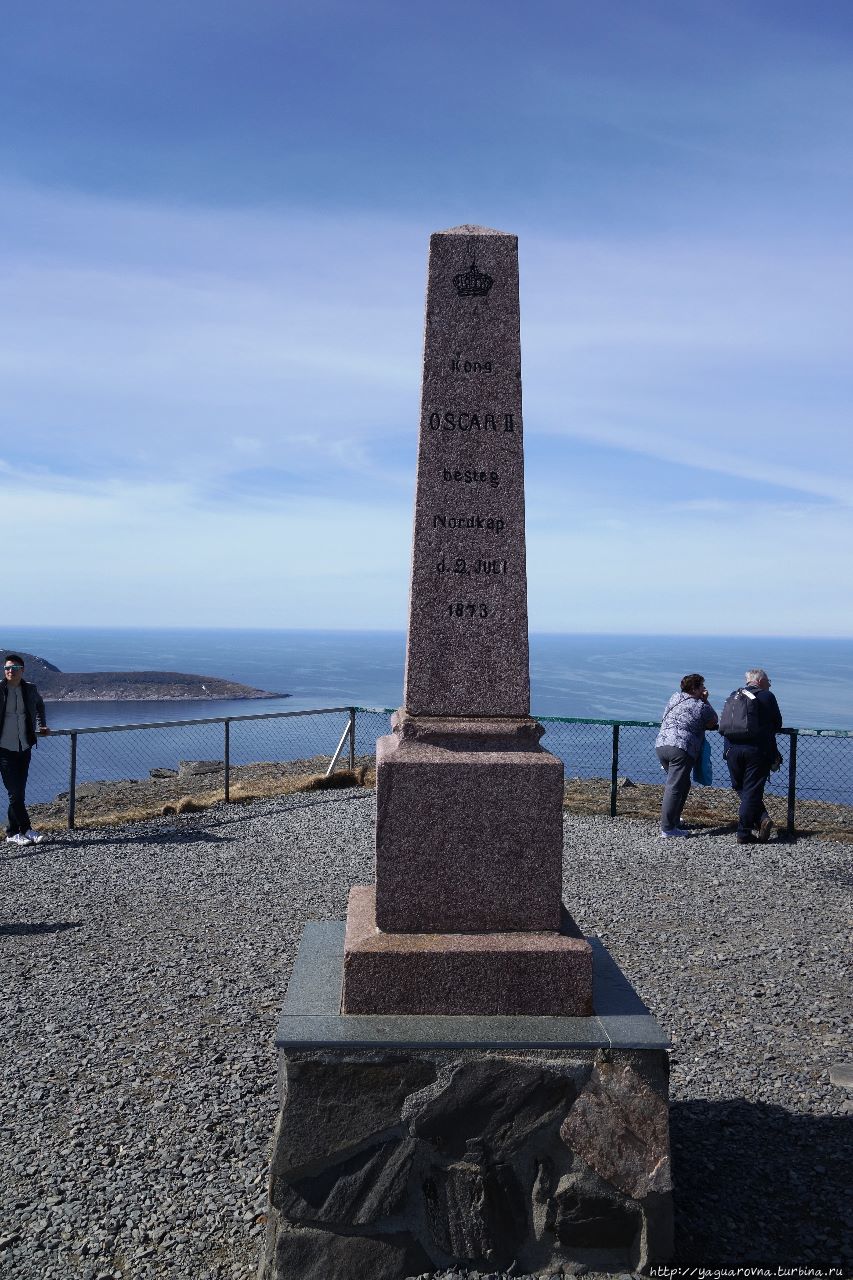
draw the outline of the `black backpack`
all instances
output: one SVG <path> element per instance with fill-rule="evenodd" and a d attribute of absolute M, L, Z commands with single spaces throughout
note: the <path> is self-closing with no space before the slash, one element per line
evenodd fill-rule
<path fill-rule="evenodd" d="M 719 723 L 719 733 L 725 737 L 741 743 L 756 742 L 761 738 L 761 726 L 759 700 L 749 689 L 739 688 L 728 695 L 722 710 Z"/>

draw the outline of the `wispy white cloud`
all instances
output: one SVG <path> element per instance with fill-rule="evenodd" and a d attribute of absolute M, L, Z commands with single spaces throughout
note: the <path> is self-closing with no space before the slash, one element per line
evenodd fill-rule
<path fill-rule="evenodd" d="M 271 466 L 326 466 L 329 484 L 355 473 L 395 474 L 386 464 L 388 441 L 406 451 L 417 409 L 424 242 L 422 228 L 354 219 L 310 221 L 298 216 L 168 209 L 7 188 L 3 208 L 20 256 L 8 273 L 0 343 L 5 425 L 27 440 L 32 456 L 121 471 L 123 465 L 159 472 L 166 447 L 172 474 L 228 476 L 235 437 L 254 437 Z M 527 417 L 531 429 L 591 440 L 685 464 L 795 487 L 840 501 L 850 500 L 850 458 L 839 438 L 847 419 L 851 387 L 847 361 L 853 290 L 843 244 L 729 242 L 637 237 L 631 241 L 522 237 L 523 328 Z"/>
<path fill-rule="evenodd" d="M 403 625 L 407 579 L 427 228 L 397 220 L 307 219 L 287 211 L 241 214 L 130 203 L 7 187 L 3 195 L 7 272 L 0 333 L 4 453 L 0 522 L 8 530 L 27 524 L 30 557 L 48 588 L 46 621 L 149 621 L 221 622 L 223 581 L 234 608 L 259 625 Z M 704 630 L 731 630 L 732 619 L 716 622 L 746 550 L 760 558 L 763 589 L 738 623 L 756 630 L 853 631 L 853 619 L 837 588 L 850 547 L 851 452 L 846 433 L 851 284 L 843 239 L 827 243 L 716 238 L 523 235 L 522 227 L 522 326 L 529 474 L 531 625 L 540 628 L 673 630 L 667 599 Z M 554 469 L 571 444 L 606 446 L 612 502 L 602 501 L 581 473 L 567 482 Z M 706 577 L 662 589 L 673 536 L 695 551 Z M 631 484 L 639 458 L 673 468 L 672 492 L 663 499 Z M 770 617 L 759 601 L 781 601 Z M 728 496 L 725 477 L 742 486 Z"/>
<path fill-rule="evenodd" d="M 282 502 L 221 503 L 216 507 L 197 503 L 191 487 L 181 481 L 73 483 L 63 478 L 19 473 L 0 477 L 0 533 L 7 538 L 26 528 L 26 556 L 38 588 L 27 594 L 27 617 L 35 624 L 64 620 L 91 625 L 148 625 L 155 619 L 171 625 L 304 625 L 306 617 L 319 627 L 403 626 L 408 572 L 408 538 L 400 536 L 410 520 L 408 503 L 376 510 L 355 500 L 293 496 Z"/>
<path fill-rule="evenodd" d="M 247 451 L 234 440 L 251 437 L 268 466 L 304 471 L 324 467 L 329 488 L 367 470 L 382 479 L 383 455 L 365 456 L 370 442 L 416 411 L 421 315 L 411 296 L 418 293 L 423 264 L 404 270 L 400 229 L 389 223 L 378 227 L 258 215 L 171 210 L 10 189 L 5 192 L 8 262 L 6 301 L 0 326 L 0 374 L 4 387 L 2 421 L 21 450 L 17 462 L 36 460 L 76 471 L 159 473 L 164 464 L 189 480 L 228 476 Z M 43 230 L 37 244 L 30 237 L 33 223 Z"/>
<path fill-rule="evenodd" d="M 853 530 L 848 512 L 836 508 L 806 509 L 790 504 L 732 511 L 665 509 L 659 511 L 633 510 L 621 521 L 608 508 L 566 513 L 547 530 L 536 523 L 528 530 L 528 565 L 531 629 L 536 630 L 666 634 L 853 635 L 853 616 L 846 587 L 853 550 Z"/>
<path fill-rule="evenodd" d="M 38 589 L 28 601 L 28 621 L 144 625 L 156 619 L 176 625 L 219 625 L 239 619 L 260 626 L 315 625 L 325 627 L 404 627 L 406 619 L 411 509 L 407 501 L 365 504 L 354 493 L 348 500 L 293 495 L 282 501 L 198 503 L 191 487 L 179 482 L 74 483 L 60 477 L 7 472 L 0 479 L 0 533 L 7 537 L 26 528 L 28 565 L 37 566 Z M 793 502 L 750 507 L 674 500 L 666 506 L 621 509 L 601 501 L 533 510 L 527 526 L 530 629 L 715 634 L 852 634 L 853 623 L 846 583 L 853 551 L 853 530 L 847 513 L 833 507 L 805 509 Z"/>
<path fill-rule="evenodd" d="M 845 442 L 853 382 L 849 359 L 849 334 L 853 329 L 853 245 L 790 244 L 662 241 L 623 243 L 535 241 L 525 250 L 526 288 L 531 300 L 525 324 L 525 375 L 527 418 L 541 430 L 596 442 L 690 466 L 792 488 L 846 503 L 853 501 L 853 451 Z"/>

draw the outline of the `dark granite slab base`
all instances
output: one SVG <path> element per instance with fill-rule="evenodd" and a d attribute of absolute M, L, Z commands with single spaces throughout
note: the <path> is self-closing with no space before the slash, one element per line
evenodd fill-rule
<path fill-rule="evenodd" d="M 330 1047 L 403 1047 L 523 1049 L 550 1048 L 633 1049 L 668 1050 L 670 1041 L 598 938 L 588 938 L 593 960 L 593 1017 L 580 1017 L 468 1015 L 346 1015 L 341 1013 L 345 932 L 345 921 L 316 921 L 305 926 L 276 1035 L 279 1050 Z"/>

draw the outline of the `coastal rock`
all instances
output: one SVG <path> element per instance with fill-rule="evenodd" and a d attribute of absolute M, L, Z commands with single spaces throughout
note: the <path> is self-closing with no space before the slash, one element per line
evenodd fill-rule
<path fill-rule="evenodd" d="M 102 701 L 123 700 L 146 701 L 191 700 L 228 700 L 285 697 L 290 695 L 261 690 L 232 681 L 207 676 L 167 671 L 137 671 L 66 673 L 38 655 L 16 649 L 24 660 L 26 678 L 37 684 L 44 701 Z"/>
<path fill-rule="evenodd" d="M 95 780 L 79 783 L 75 789 L 76 800 L 101 799 L 105 794 L 116 799 L 120 792 L 129 787 L 135 787 L 139 785 L 139 780 L 128 778 L 124 779 L 104 780 Z M 63 801 L 68 799 L 69 791 L 64 791 L 57 794 L 56 801 Z M 35 806 L 36 811 L 44 806 Z"/>
<path fill-rule="evenodd" d="M 112 821 L 137 821 L 144 817 L 162 816 L 167 806 L 171 813 L 193 811 L 223 799 L 224 768 L 221 762 L 210 762 L 215 768 L 213 772 L 189 773 L 179 777 L 177 770 L 162 766 L 149 769 L 149 776 L 140 779 L 90 780 L 80 782 L 76 789 L 76 820 L 78 827 L 101 822 L 107 817 Z M 305 788 L 308 781 L 328 766 L 328 756 L 298 759 L 286 762 L 272 761 L 230 766 L 231 795 L 276 796 Z M 30 812 L 34 825 L 55 830 L 66 825 L 68 790 L 63 790 L 51 801 L 30 804 Z M 360 757 L 355 773 L 345 772 L 351 786 L 372 785 L 367 776 L 368 759 Z"/>
<path fill-rule="evenodd" d="M 179 761 L 178 776 L 182 778 L 203 775 L 218 772 L 224 770 L 224 760 L 199 760 L 185 761 Z"/>

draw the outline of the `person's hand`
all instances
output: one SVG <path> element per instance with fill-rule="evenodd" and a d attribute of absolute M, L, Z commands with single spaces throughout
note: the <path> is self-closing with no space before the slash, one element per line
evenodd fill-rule
<path fill-rule="evenodd" d="M 40 736 L 49 736 L 51 732 L 49 726 L 42 726 L 39 730 Z"/>

